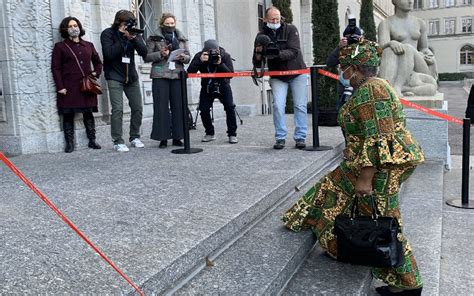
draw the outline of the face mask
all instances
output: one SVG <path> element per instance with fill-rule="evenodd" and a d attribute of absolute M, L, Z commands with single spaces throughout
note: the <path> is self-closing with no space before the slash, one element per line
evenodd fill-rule
<path fill-rule="evenodd" d="M 344 78 L 344 73 L 349 69 L 348 67 L 345 71 L 341 71 L 339 74 L 339 82 L 345 87 L 349 87 L 351 86 L 350 81 L 354 75 L 356 73 L 354 73 L 347 79 Z"/>
<path fill-rule="evenodd" d="M 74 27 L 72 28 L 68 28 L 68 32 L 69 36 L 74 37 L 78 37 L 80 34 L 80 29 L 78 28 L 74 28 Z"/>
<path fill-rule="evenodd" d="M 175 26 L 164 26 L 162 27 L 163 31 L 164 31 L 168 33 L 171 33 L 175 31 Z"/>
<path fill-rule="evenodd" d="M 281 27 L 281 23 L 267 23 L 266 26 L 271 29 L 274 30 L 276 30 Z"/>

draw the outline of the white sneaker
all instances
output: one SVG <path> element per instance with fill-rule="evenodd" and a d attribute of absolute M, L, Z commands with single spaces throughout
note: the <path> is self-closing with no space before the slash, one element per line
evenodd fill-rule
<path fill-rule="evenodd" d="M 230 144 L 234 144 L 238 143 L 238 140 L 236 136 L 229 136 L 229 142 Z"/>
<path fill-rule="evenodd" d="M 209 142 L 215 140 L 216 140 L 216 136 L 214 135 L 205 135 L 202 139 L 201 141 L 204 142 Z"/>
<path fill-rule="evenodd" d="M 114 148 L 117 152 L 128 152 L 129 150 L 129 148 L 124 144 L 116 144 L 115 143 Z"/>
<path fill-rule="evenodd" d="M 134 147 L 139 148 L 143 148 L 145 147 L 141 140 L 139 138 L 135 138 L 135 139 L 131 141 L 131 145 Z"/>

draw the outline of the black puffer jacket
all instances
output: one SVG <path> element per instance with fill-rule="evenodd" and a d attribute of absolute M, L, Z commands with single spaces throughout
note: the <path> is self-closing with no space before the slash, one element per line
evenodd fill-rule
<path fill-rule="evenodd" d="M 218 65 L 209 64 L 208 62 L 202 62 L 200 58 L 203 51 L 198 52 L 193 58 L 187 70 L 188 73 L 197 73 L 198 71 L 202 73 L 219 73 L 232 72 L 234 71 L 232 59 L 229 53 L 228 53 L 221 47 L 219 47 L 222 58 L 221 63 Z M 230 79 L 228 78 L 216 78 L 215 81 L 218 81 L 223 84 L 229 83 Z M 201 86 L 206 86 L 209 82 L 209 78 L 201 78 Z"/>
<path fill-rule="evenodd" d="M 306 68 L 301 51 L 299 35 L 297 28 L 293 25 L 282 22 L 280 28 L 275 31 L 265 26 L 262 31 L 257 34 L 256 41 L 259 35 L 264 34 L 270 37 L 272 41 L 277 43 L 280 53 L 278 58 L 268 59 L 268 70 L 273 71 L 298 70 Z M 294 75 L 290 76 L 279 76 L 273 77 L 283 81 L 287 81 L 294 77 Z M 261 67 L 261 61 L 256 60 L 254 54 L 253 62 L 256 67 Z"/>

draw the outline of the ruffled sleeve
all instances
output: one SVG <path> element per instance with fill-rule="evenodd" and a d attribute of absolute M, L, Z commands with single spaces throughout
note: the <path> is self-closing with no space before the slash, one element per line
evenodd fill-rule
<path fill-rule="evenodd" d="M 369 166 L 382 168 L 417 165 L 425 160 L 421 149 L 405 126 L 405 117 L 403 113 L 403 108 L 398 98 L 387 82 L 378 79 L 373 82 L 368 83 L 363 87 L 359 89 L 353 100 L 351 113 L 359 128 L 358 132 L 352 135 L 348 135 L 349 140 L 347 147 L 349 154 L 348 165 L 360 168 Z"/>

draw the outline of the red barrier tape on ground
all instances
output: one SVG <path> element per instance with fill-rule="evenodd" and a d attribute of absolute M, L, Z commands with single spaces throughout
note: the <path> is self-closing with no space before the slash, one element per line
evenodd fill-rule
<path fill-rule="evenodd" d="M 75 232 L 98 254 L 131 286 L 141 295 L 144 295 L 144 293 L 106 256 L 99 248 L 95 246 L 92 242 L 82 231 L 77 228 L 74 223 L 61 212 L 31 181 L 29 181 L 26 177 L 1 151 L 0 154 L 0 160 L 2 160 L 8 168 L 12 170 L 32 191 L 37 194 L 40 199 L 44 202 Z"/>

